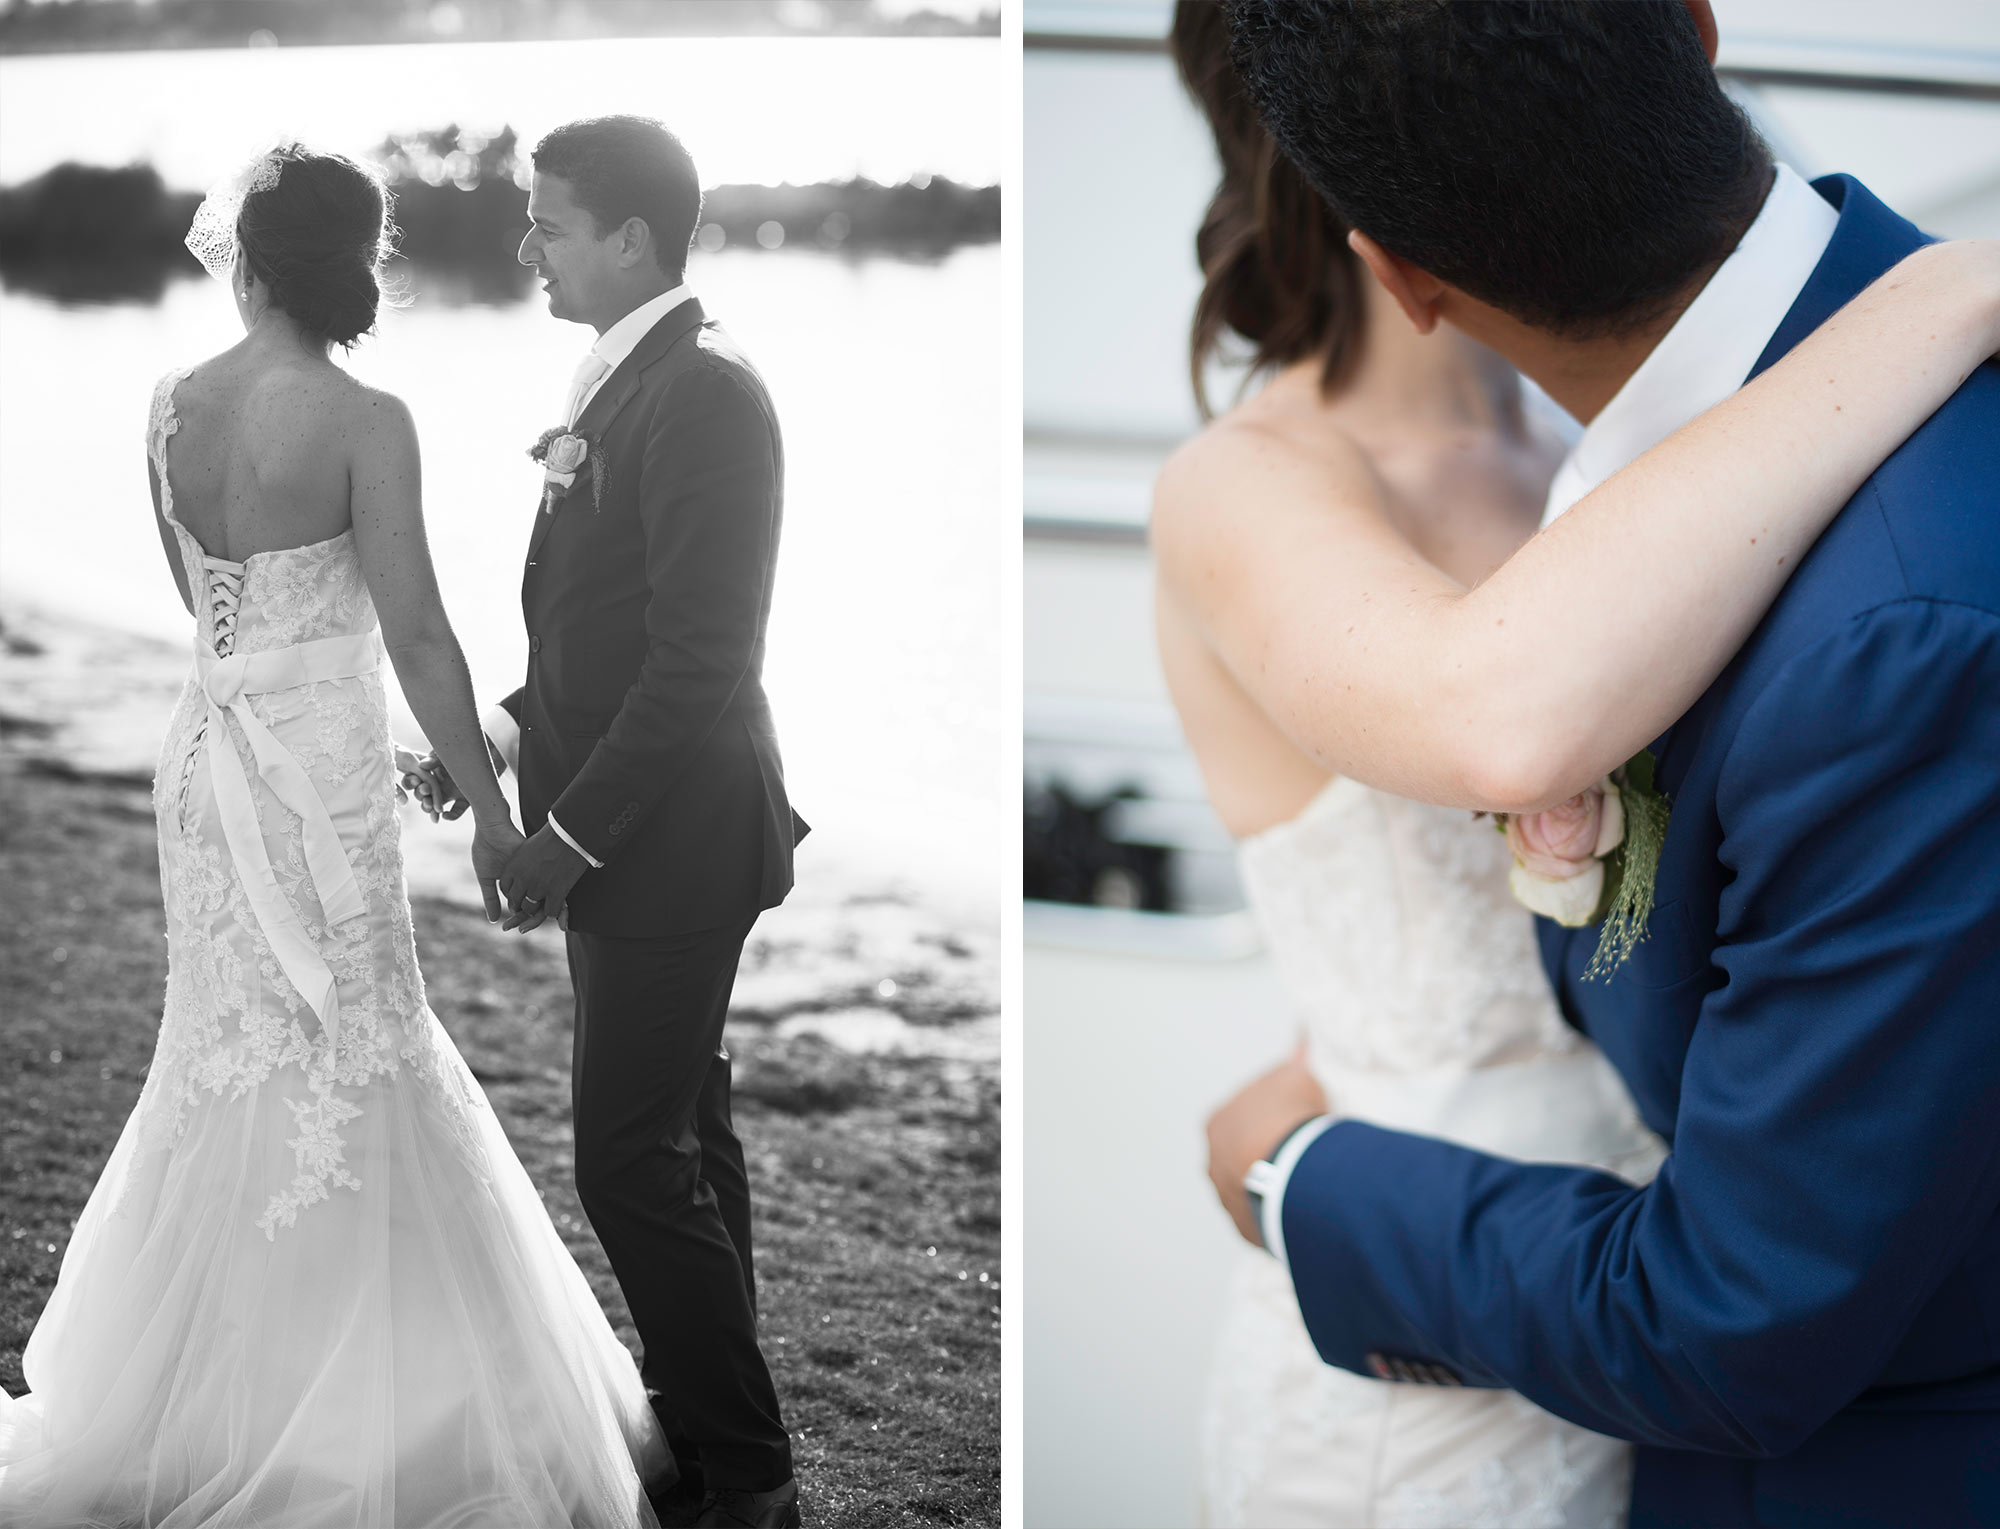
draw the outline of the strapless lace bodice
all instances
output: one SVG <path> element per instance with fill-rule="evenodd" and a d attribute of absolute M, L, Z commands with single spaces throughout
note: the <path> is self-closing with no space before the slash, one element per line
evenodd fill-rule
<path fill-rule="evenodd" d="M 1297 817 L 1242 842 L 1238 865 L 1252 907 L 1307 1032 L 1314 1062 L 1327 1069 L 1397 1072 L 1462 1069 L 1575 1050 L 1581 1039 L 1561 1019 L 1538 961 L 1531 919 L 1508 891 L 1509 851 L 1490 818 L 1409 801 L 1340 778 L 1327 787 Z"/>

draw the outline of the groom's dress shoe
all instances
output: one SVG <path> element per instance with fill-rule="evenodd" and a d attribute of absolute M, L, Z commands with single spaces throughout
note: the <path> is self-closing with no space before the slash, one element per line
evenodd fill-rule
<path fill-rule="evenodd" d="M 799 1529 L 801 1522 L 797 1484 L 793 1480 L 770 1492 L 753 1492 L 731 1489 L 712 1489 L 702 1504 L 701 1513 L 691 1522 L 704 1529 Z"/>
<path fill-rule="evenodd" d="M 690 1487 L 684 1477 L 670 1486 L 648 1489 L 647 1497 L 662 1529 L 684 1529 L 697 1523 L 708 1496 L 699 1486 Z"/>

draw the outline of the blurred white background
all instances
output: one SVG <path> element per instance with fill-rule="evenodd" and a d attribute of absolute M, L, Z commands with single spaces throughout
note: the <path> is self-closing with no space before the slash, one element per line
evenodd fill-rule
<path fill-rule="evenodd" d="M 1213 1338 L 1210 1321 L 1234 1239 L 1204 1181 L 1201 1123 L 1210 1106 L 1289 1047 L 1290 1017 L 1243 914 L 1229 911 L 1227 841 L 1203 806 L 1153 659 L 1144 524 L 1156 466 L 1198 423 L 1187 382 L 1186 327 L 1199 286 L 1191 240 L 1217 173 L 1208 138 L 1162 47 L 1170 0 L 1025 0 L 1025 761 L 1031 779 L 1062 778 L 1083 796 L 1135 785 L 1148 801 L 1119 811 L 1133 833 L 1173 847 L 1191 915 L 1031 904 L 1025 961 L 1025 1501 L 1028 1526 L 1169 1526 L 1193 1521 L 1197 1411 Z M 1846 170 L 1919 225 L 1943 236 L 2000 236 L 2000 8 L 1986 0 L 1714 0 L 1722 35 L 1721 65 L 1779 155 L 1807 176 Z M 1956 97 L 1895 88 L 1897 80 L 1940 83 Z"/>

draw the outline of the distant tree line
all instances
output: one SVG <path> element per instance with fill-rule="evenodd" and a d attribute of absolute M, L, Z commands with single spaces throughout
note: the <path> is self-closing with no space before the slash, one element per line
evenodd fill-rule
<path fill-rule="evenodd" d="M 181 243 L 202 194 L 170 189 L 151 165 L 111 168 L 65 163 L 24 184 L 0 190 L 0 281 L 71 301 L 157 299 L 170 276 L 201 270 Z M 526 292 L 530 277 L 513 259 L 526 226 L 527 168 L 511 127 L 491 136 L 451 127 L 387 138 L 371 155 L 394 190 L 399 254 L 415 268 L 450 274 L 457 293 L 482 301 L 503 301 Z M 1001 229 L 998 186 L 965 186 L 944 177 L 921 176 L 887 187 L 865 179 L 801 186 L 723 185 L 709 191 L 698 241 L 702 250 L 800 248 L 855 255 L 936 258 L 961 245 L 996 242 Z"/>
<path fill-rule="evenodd" d="M 0 0 L 0 53 L 147 48 L 519 40 L 648 35 L 871 35 L 998 36 L 997 3 L 973 19 L 923 10 L 891 19 L 871 0 L 338 0 L 38 0 Z"/>

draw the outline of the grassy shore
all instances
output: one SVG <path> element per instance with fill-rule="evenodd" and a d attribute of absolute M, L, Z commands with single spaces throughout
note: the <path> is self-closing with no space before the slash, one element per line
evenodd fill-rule
<path fill-rule="evenodd" d="M 753 936 L 727 1041 L 736 1060 L 736 1115 L 753 1173 L 763 1340 L 790 1423 L 810 1524 L 864 1528 L 999 1524 L 999 1133 L 997 1065 L 978 1048 L 918 1047 L 863 1052 L 831 1041 L 841 1016 L 861 1014 L 945 1039 L 993 1006 L 981 961 L 949 939 L 933 941 L 930 956 L 866 984 L 854 982 L 835 927 L 826 962 L 796 943 Z M 166 970 L 153 818 L 145 790 L 131 781 L 67 771 L 14 749 L 0 756 L 0 1156 L 0 1386 L 21 1393 L 21 1350 L 52 1287 L 70 1229 L 137 1096 L 152 1054 Z M 425 899 L 416 904 L 417 942 L 432 1006 L 476 1073 L 564 1237 L 627 1344 L 637 1347 L 624 1304 L 573 1191 L 568 1077 L 571 1001 L 558 938 L 504 936 L 461 905 Z M 878 899 L 856 898 L 852 916 L 864 925 Z M 833 973 L 833 987 L 804 980 L 815 969 Z"/>

